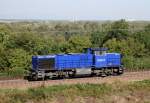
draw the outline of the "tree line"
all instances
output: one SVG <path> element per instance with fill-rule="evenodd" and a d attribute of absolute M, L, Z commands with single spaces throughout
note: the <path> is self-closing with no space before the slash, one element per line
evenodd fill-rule
<path fill-rule="evenodd" d="M 92 47 L 105 47 L 109 48 L 109 52 L 117 52 L 122 53 L 124 57 L 123 62 L 126 68 L 137 68 L 139 69 L 150 68 L 150 23 L 141 22 L 141 24 L 136 23 L 128 22 L 122 19 L 122 20 L 112 22 L 110 21 L 104 22 L 94 21 L 96 22 L 81 21 L 75 22 L 61 21 L 57 22 L 53 21 L 49 22 L 44 21 L 42 22 L 20 22 L 0 23 L 0 72 L 7 71 L 22 71 L 27 70 L 31 68 L 31 57 L 34 55 L 42 55 L 62 53 L 78 52 L 82 52 L 83 48 Z"/>

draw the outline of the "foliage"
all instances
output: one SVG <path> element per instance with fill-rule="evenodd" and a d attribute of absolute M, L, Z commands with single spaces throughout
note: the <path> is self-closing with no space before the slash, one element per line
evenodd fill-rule
<path fill-rule="evenodd" d="M 134 58 L 136 57 L 130 56 L 124 56 L 123 58 L 124 66 L 130 70 L 135 71 L 140 70 L 149 69 L 150 65 L 150 61 L 149 63 L 150 59 L 150 57 Z"/>
<path fill-rule="evenodd" d="M 134 39 L 133 38 L 129 38 L 125 40 L 124 39 L 122 40 L 118 40 L 114 38 L 109 40 L 104 44 L 104 46 L 109 48 L 110 50 L 110 52 L 119 52 L 126 56 L 128 56 L 141 57 L 145 55 L 144 52 L 145 51 L 144 44 L 142 44 L 138 42 Z"/>
<path fill-rule="evenodd" d="M 5 70 L 3 69 L 9 68 L 10 64 L 8 60 L 8 55 L 7 57 L 8 50 L 7 52 L 5 48 L 2 43 L 1 45 L 0 43 L 0 70 Z"/>
<path fill-rule="evenodd" d="M 101 32 L 97 31 L 98 32 L 93 32 L 91 35 L 91 39 L 90 37 L 92 45 L 94 47 L 102 47 L 104 39 L 106 35 L 106 33 L 105 32 Z"/>
<path fill-rule="evenodd" d="M 146 49 L 150 50 L 150 28 L 148 32 L 148 30 L 137 32 L 133 35 L 135 39 L 136 39 L 141 43 L 145 44 L 146 48 Z"/>
<path fill-rule="evenodd" d="M 30 67 L 30 65 L 29 65 L 31 62 L 31 55 L 29 53 L 22 49 L 13 49 L 9 50 L 10 54 L 9 53 L 8 60 L 11 65 L 10 66 L 10 68 L 14 69 L 12 68 L 17 69 L 29 69 Z"/>
<path fill-rule="evenodd" d="M 70 44 L 69 47 L 68 52 L 82 52 L 83 48 L 86 48 L 91 47 L 91 43 L 89 37 L 87 36 L 77 35 L 75 35 L 71 37 L 70 38 L 68 42 Z"/>
<path fill-rule="evenodd" d="M 129 25 L 127 21 L 126 23 L 126 21 L 122 19 L 123 20 L 117 21 L 111 24 L 111 28 L 110 29 L 107 33 L 106 38 L 105 36 L 103 43 L 104 41 L 103 45 L 106 41 L 107 43 L 107 39 L 108 40 L 115 38 L 118 40 L 126 39 L 127 38 L 129 34 L 128 29 L 129 29 Z"/>

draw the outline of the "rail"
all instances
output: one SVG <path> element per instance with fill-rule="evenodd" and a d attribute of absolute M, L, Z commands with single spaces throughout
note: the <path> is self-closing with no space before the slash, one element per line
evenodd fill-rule
<path fill-rule="evenodd" d="M 0 88 L 8 89 L 8 88 L 14 89 L 18 88 L 16 89 L 25 89 L 39 87 L 47 86 L 60 85 L 79 84 L 77 83 L 91 83 L 95 84 L 104 83 L 111 83 L 117 81 L 125 81 L 123 82 L 138 81 L 148 79 L 150 79 L 150 71 L 145 71 L 135 72 L 131 71 L 133 72 L 125 72 L 123 75 L 117 76 L 100 77 L 83 77 L 85 78 L 81 77 L 75 78 L 54 80 L 40 81 L 35 81 L 29 82 L 26 80 L 21 79 L 11 80 L 0 80 Z"/>

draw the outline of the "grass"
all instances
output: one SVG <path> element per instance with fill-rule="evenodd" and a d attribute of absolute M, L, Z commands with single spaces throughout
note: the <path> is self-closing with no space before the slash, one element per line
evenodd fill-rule
<path fill-rule="evenodd" d="M 129 83 L 127 84 L 122 82 L 118 82 L 118 81 L 112 84 L 85 84 L 67 85 L 51 86 L 47 87 L 31 88 L 27 90 L 7 89 L 1 89 L 0 92 L 0 103 L 51 103 L 49 102 L 58 103 L 78 103 L 76 102 L 82 103 L 86 103 L 87 101 L 90 103 L 94 102 L 109 103 L 117 103 L 115 102 L 124 103 L 135 103 L 133 102 L 142 103 L 150 103 L 150 80 L 146 80 L 142 81 Z"/>
<path fill-rule="evenodd" d="M 136 58 L 135 58 L 131 56 L 132 57 L 125 57 L 124 56 L 123 61 L 125 68 L 126 68 L 130 71 L 139 71 L 146 70 L 150 70 L 150 57 Z"/>
<path fill-rule="evenodd" d="M 25 74 L 25 70 L 21 69 L 18 69 L 14 70 L 10 70 L 4 71 L 0 71 L 0 79 L 8 79 L 19 78 L 23 78 L 23 77 Z"/>

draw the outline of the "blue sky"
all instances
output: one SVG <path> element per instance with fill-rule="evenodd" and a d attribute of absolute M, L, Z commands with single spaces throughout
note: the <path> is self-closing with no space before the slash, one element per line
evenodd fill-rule
<path fill-rule="evenodd" d="M 116 20 L 120 19 L 137 20 L 150 20 L 150 0 L 0 0 L 0 5 L 1 3 L 0 10 L 0 19 L 38 19 L 67 20 Z"/>

